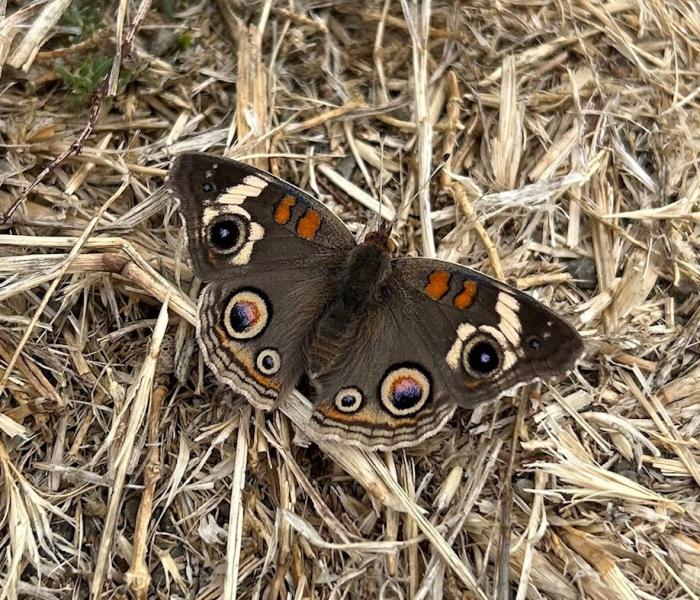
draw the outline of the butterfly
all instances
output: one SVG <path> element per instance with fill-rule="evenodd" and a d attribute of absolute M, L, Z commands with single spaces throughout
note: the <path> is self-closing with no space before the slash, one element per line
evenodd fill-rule
<path fill-rule="evenodd" d="M 218 378 L 260 409 L 272 410 L 297 386 L 315 405 L 309 425 L 312 435 L 374 449 L 388 450 L 416 445 L 442 428 L 458 406 L 469 407 L 494 399 L 520 385 L 570 371 L 583 353 L 583 342 L 574 327 L 528 295 L 483 274 L 451 262 L 426 258 L 396 257 L 387 227 L 368 233 L 360 244 L 337 216 L 314 197 L 264 171 L 240 162 L 198 153 L 178 154 L 170 167 L 167 186 L 180 204 L 193 272 L 206 283 L 199 297 L 197 336 L 205 361 Z"/>

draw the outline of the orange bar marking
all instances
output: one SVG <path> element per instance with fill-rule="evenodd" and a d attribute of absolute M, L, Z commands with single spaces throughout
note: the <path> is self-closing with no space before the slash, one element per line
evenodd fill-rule
<path fill-rule="evenodd" d="M 291 218 L 292 212 L 292 208 L 296 203 L 296 199 L 292 196 L 286 195 L 275 205 L 274 218 L 275 222 L 281 225 L 287 224 Z"/>
<path fill-rule="evenodd" d="M 368 414 L 364 419 L 362 415 L 366 412 L 362 410 L 357 413 L 351 414 L 343 413 L 331 407 L 320 405 L 316 409 L 323 417 L 336 422 L 352 425 L 365 426 L 369 428 L 376 428 L 382 426 L 382 422 L 372 418 L 372 413 Z M 413 425 L 419 420 L 416 418 L 405 417 L 401 418 L 396 418 L 392 419 L 392 426 L 397 427 Z"/>
<path fill-rule="evenodd" d="M 296 229 L 298 235 L 303 238 L 309 240 L 313 240 L 320 227 L 321 221 L 320 215 L 316 210 L 308 209 L 304 215 L 298 221 Z"/>
<path fill-rule="evenodd" d="M 473 303 L 478 287 L 476 282 L 471 280 L 467 280 L 463 282 L 463 290 L 455 297 L 453 302 L 454 306 L 460 309 L 466 309 Z"/>
<path fill-rule="evenodd" d="M 425 294 L 433 300 L 436 301 L 440 300 L 449 290 L 449 285 L 451 274 L 449 271 L 433 271 L 428 278 L 429 282 L 424 289 Z"/>

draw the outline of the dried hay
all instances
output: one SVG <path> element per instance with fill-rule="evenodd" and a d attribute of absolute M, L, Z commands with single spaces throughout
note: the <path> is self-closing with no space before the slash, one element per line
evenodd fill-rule
<path fill-rule="evenodd" d="M 700 178 L 698 167 L 700 12 L 694 0 L 402 2 L 286 2 L 170 1 L 0 0 L 0 211 L 9 216 L 0 231 L 0 599 L 111 597 L 211 599 L 250 598 L 699 598 L 700 594 L 700 346 Z M 358 232 L 376 217 L 397 218 L 401 253 L 433 254 L 482 269 L 533 293 L 578 324 L 589 350 L 578 372 L 557 386 L 531 386 L 505 401 L 458 414 L 445 431 L 413 451 L 371 455 L 335 443 L 309 444 L 302 435 L 310 406 L 300 397 L 272 416 L 257 414 L 216 382 L 204 367 L 193 339 L 196 294 L 173 202 L 161 189 L 169 158 L 184 150 L 204 150 L 249 161 L 312 190 Z"/>

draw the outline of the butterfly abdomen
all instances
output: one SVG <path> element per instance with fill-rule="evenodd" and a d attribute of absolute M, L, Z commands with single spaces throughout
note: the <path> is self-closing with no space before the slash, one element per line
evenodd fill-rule
<path fill-rule="evenodd" d="M 347 349 L 355 340 L 358 325 L 363 319 L 369 309 L 385 299 L 388 280 L 391 274 L 390 256 L 376 245 L 364 243 L 349 251 L 345 265 L 335 273 L 335 289 L 326 309 L 319 320 L 309 348 L 309 374 L 311 378 L 332 368 L 346 359 Z"/>

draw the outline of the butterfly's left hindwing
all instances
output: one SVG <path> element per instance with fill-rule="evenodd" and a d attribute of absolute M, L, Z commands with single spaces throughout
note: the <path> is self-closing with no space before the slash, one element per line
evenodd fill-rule
<path fill-rule="evenodd" d="M 206 362 L 219 379 L 241 394 L 258 409 L 270 410 L 293 389 L 305 367 L 305 346 L 318 314 L 322 312 L 332 290 L 332 282 L 322 274 L 291 269 L 259 273 L 251 272 L 232 278 L 233 282 L 212 282 L 205 287 L 200 297 L 197 336 Z"/>

